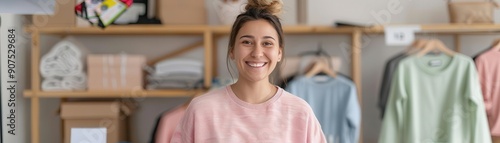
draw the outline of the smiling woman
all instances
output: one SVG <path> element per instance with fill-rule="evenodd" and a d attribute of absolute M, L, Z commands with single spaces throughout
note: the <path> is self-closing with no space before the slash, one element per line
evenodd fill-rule
<path fill-rule="evenodd" d="M 229 86 L 214 90 L 192 100 L 181 122 L 172 136 L 171 143 L 214 142 L 272 142 L 303 143 L 326 143 L 321 127 L 310 106 L 303 100 L 270 83 L 269 76 L 282 60 L 284 49 L 283 29 L 277 14 L 281 12 L 282 2 L 278 0 L 249 0 L 245 12 L 239 15 L 232 26 L 227 57 L 235 63 L 239 74 L 237 82 Z"/>

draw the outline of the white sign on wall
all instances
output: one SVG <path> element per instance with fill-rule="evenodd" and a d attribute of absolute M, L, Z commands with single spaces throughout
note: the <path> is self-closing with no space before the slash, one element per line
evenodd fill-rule
<path fill-rule="evenodd" d="M 409 45 L 414 41 L 415 37 L 415 32 L 419 31 L 421 30 L 420 26 L 416 25 L 411 25 L 407 26 L 386 26 L 384 27 L 385 33 L 385 39 L 386 45 L 391 46 L 405 46 Z"/>

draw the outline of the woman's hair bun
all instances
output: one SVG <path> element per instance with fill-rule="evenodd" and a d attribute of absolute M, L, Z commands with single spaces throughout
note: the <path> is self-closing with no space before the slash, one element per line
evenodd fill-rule
<path fill-rule="evenodd" d="M 259 9 L 264 10 L 270 13 L 270 14 L 278 16 L 281 12 L 283 3 L 282 0 L 248 0 L 248 4 L 246 5 L 245 10 L 255 9 Z"/>

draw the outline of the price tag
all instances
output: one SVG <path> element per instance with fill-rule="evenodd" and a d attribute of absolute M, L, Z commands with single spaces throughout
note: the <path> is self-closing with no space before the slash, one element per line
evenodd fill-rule
<path fill-rule="evenodd" d="M 416 25 L 415 26 L 411 25 L 413 26 L 386 26 L 384 27 L 385 33 L 385 37 L 386 45 L 391 46 L 405 46 L 409 45 L 414 41 L 415 37 L 415 32 L 419 31 L 421 30 L 420 26 Z"/>

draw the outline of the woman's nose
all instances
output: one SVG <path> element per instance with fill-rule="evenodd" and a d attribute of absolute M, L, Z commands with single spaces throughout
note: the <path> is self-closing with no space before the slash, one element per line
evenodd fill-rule
<path fill-rule="evenodd" d="M 256 44 L 253 49 L 252 53 L 251 54 L 252 57 L 262 57 L 263 55 L 263 47 L 261 45 L 257 44 Z"/>

